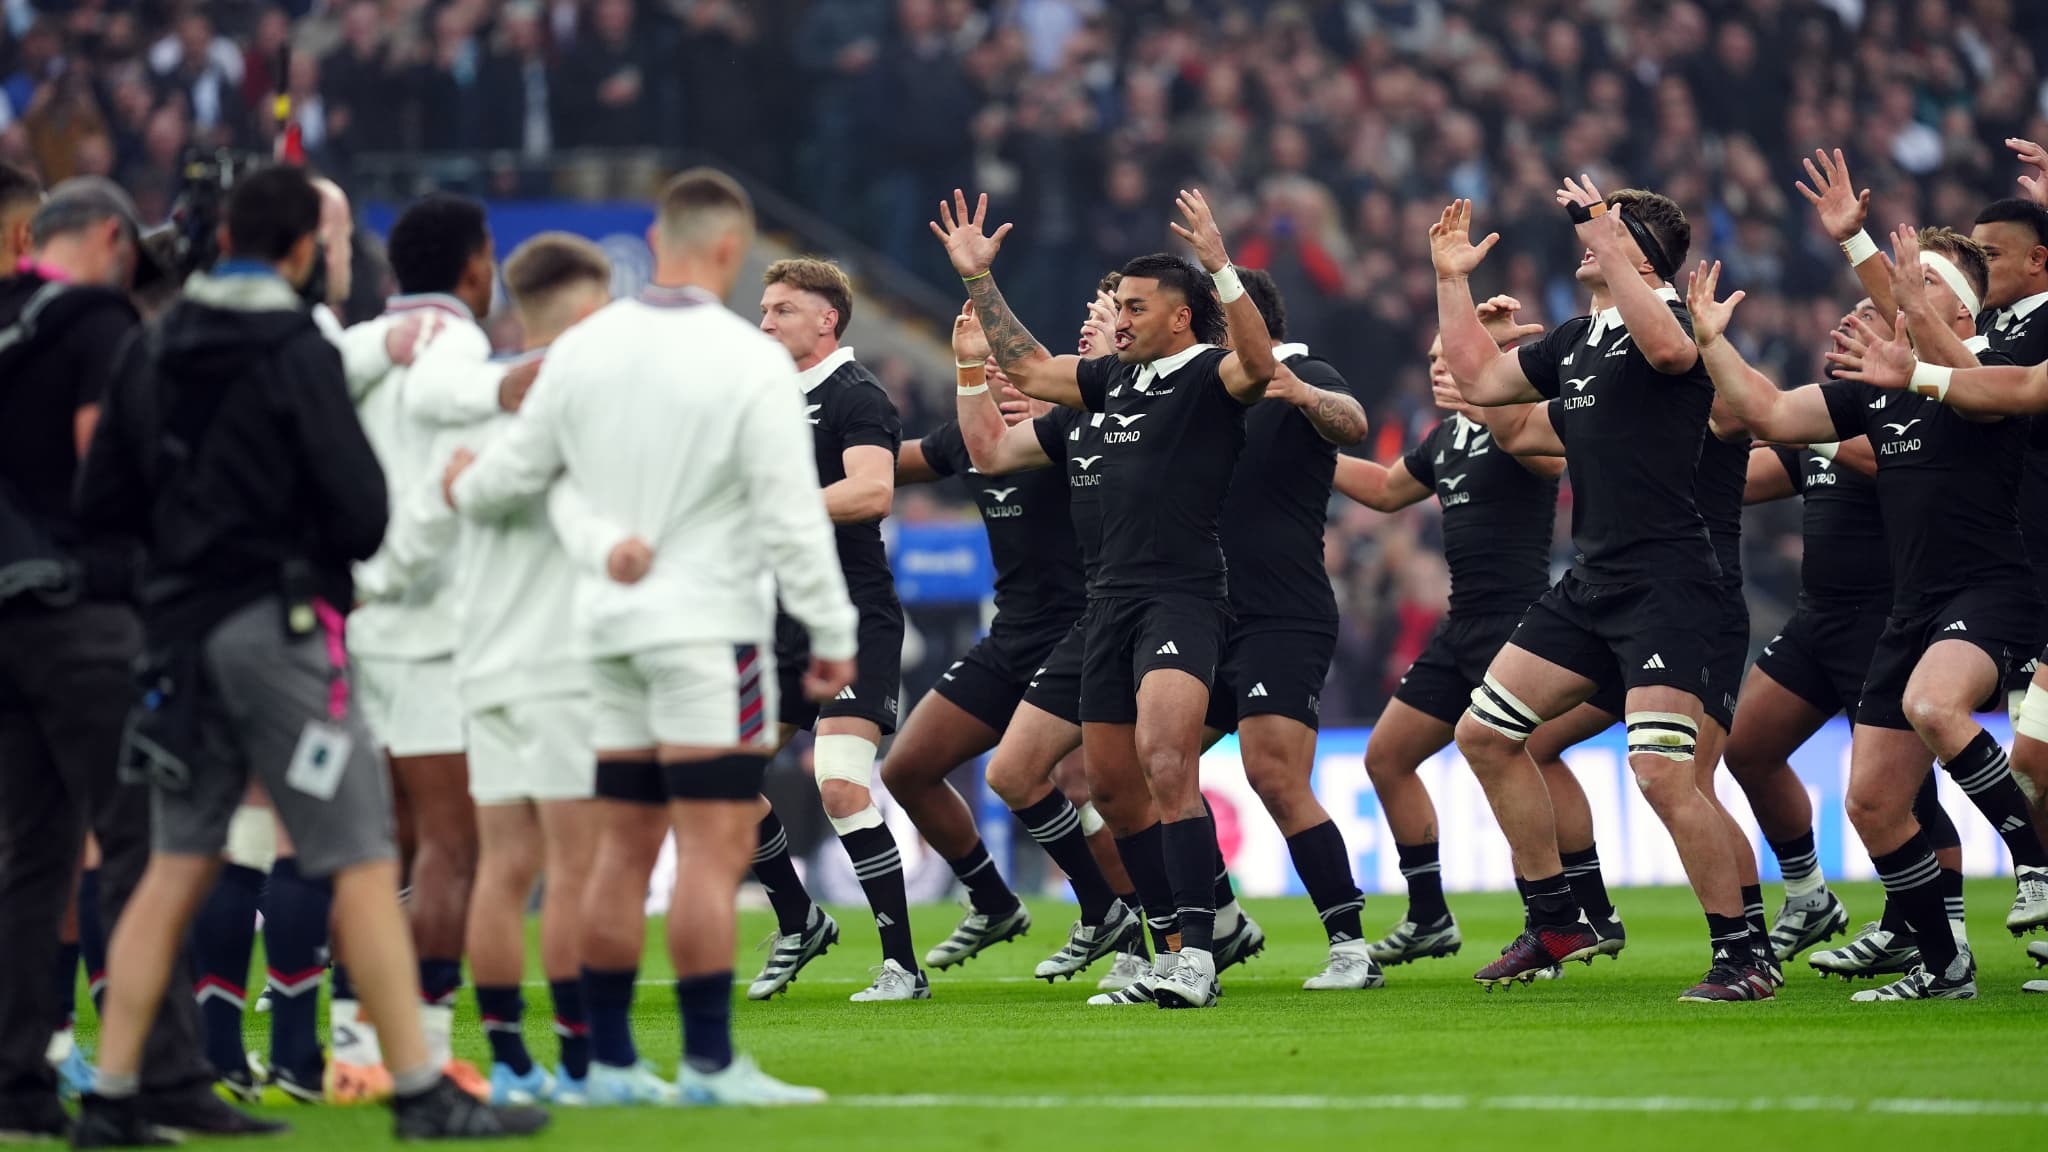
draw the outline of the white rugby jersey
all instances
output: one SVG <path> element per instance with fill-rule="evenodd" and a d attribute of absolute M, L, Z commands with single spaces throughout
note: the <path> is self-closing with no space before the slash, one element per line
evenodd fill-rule
<path fill-rule="evenodd" d="M 814 654 L 832 660 L 856 655 L 856 622 L 820 489 L 796 371 L 784 349 L 700 289 L 649 287 L 640 296 L 611 303 L 555 341 L 519 414 L 455 486 L 456 503 L 465 516 L 488 517 L 539 493 L 565 469 L 593 515 L 621 535 L 645 539 L 656 555 L 649 575 L 630 587 L 588 574 L 578 582 L 578 613 L 592 657 L 615 656 L 666 645 L 713 642 L 766 645 L 772 642 L 777 585 L 786 610 L 809 630 Z"/>

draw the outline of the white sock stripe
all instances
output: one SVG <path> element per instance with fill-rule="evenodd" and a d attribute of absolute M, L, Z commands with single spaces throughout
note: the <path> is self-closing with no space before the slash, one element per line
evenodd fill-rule
<path fill-rule="evenodd" d="M 1363 903 L 1362 899 L 1350 901 L 1324 909 L 1319 910 L 1320 917 L 1326 921 L 1333 917 L 1343 915 L 1353 911 L 1362 911 Z"/>
<path fill-rule="evenodd" d="M 1040 844 L 1050 844 L 1058 841 L 1080 827 L 1081 818 L 1077 810 L 1068 808 L 1059 815 L 1039 826 L 1026 826 L 1027 834 Z"/>
<path fill-rule="evenodd" d="M 890 871 L 901 869 L 901 856 L 897 849 L 892 847 L 887 851 L 862 861 L 856 861 L 853 866 L 856 876 L 861 880 L 873 879 Z"/>
<path fill-rule="evenodd" d="M 208 984 L 196 992 L 195 999 L 198 1003 L 204 1004 L 212 1000 L 223 1000 L 239 1010 L 247 1005 L 245 997 L 231 992 L 215 984 Z"/>
<path fill-rule="evenodd" d="M 760 845 L 752 859 L 754 863 L 763 863 L 786 851 L 788 847 L 788 840 L 786 830 L 778 830 L 776 836 L 769 841 Z"/>
<path fill-rule="evenodd" d="M 1781 873 L 1789 874 L 1804 875 L 1819 866 L 1817 851 L 1797 856 L 1779 858 Z"/>
<path fill-rule="evenodd" d="M 1441 862 L 1431 862 L 1431 863 L 1409 867 L 1402 867 L 1399 871 L 1404 878 L 1412 878 L 1423 875 L 1441 873 Z"/>
<path fill-rule="evenodd" d="M 961 873 L 956 874 L 961 879 L 978 874 L 982 871 L 993 867 L 993 858 L 985 855 L 981 862 L 973 868 Z"/>
<path fill-rule="evenodd" d="M 1565 866 L 1564 873 L 1567 877 L 1579 877 L 1600 874 L 1601 866 L 1597 861 L 1592 863 L 1569 865 Z"/>
<path fill-rule="evenodd" d="M 1967 777 L 1950 772 L 1958 785 L 1966 794 L 1975 795 L 1992 787 L 2009 777 L 2011 773 L 2008 758 L 2002 753 Z"/>
<path fill-rule="evenodd" d="M 1937 880 L 1940 870 L 1936 858 L 1931 854 L 1909 864 L 1897 872 L 1888 874 L 1880 870 L 1879 877 L 1887 892 L 1904 891 Z"/>

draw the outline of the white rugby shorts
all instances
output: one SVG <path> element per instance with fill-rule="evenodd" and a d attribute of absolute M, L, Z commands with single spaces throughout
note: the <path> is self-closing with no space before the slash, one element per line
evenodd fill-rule
<path fill-rule="evenodd" d="M 559 695 L 522 699 L 470 713 L 468 770 L 471 796 L 479 806 L 592 798 L 595 786 L 595 760 L 592 741 L 593 707 L 586 695 Z"/>
<path fill-rule="evenodd" d="M 398 758 L 463 753 L 467 745 L 463 709 L 456 686 L 453 656 L 430 660 L 410 660 L 360 656 L 354 659 L 356 694 L 365 720 L 388 754 Z"/>
<path fill-rule="evenodd" d="M 594 662 L 595 746 L 599 751 L 633 751 L 668 745 L 708 748 L 772 748 L 776 737 L 777 687 L 772 645 L 766 642 L 750 645 L 715 643 L 671 645 Z"/>

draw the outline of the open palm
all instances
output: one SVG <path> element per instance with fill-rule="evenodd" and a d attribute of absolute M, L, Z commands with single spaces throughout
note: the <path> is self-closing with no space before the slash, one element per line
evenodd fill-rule
<path fill-rule="evenodd" d="M 1863 228 L 1871 194 L 1868 188 L 1859 192 L 1854 188 L 1843 151 L 1836 149 L 1832 154 L 1816 149 L 1815 160 L 1802 161 L 1813 184 L 1799 181 L 1794 184 L 1806 200 L 1814 206 L 1827 234 L 1838 243 L 1847 242 Z"/>
<path fill-rule="evenodd" d="M 955 188 L 952 202 L 940 201 L 940 221 L 930 222 L 929 227 L 944 245 L 955 271 L 964 278 L 979 276 L 988 271 L 1012 225 L 1006 222 L 990 234 L 983 233 L 988 201 L 986 193 L 980 195 L 970 217 L 964 192 Z"/>
<path fill-rule="evenodd" d="M 1438 223 L 1431 226 L 1429 234 L 1432 259 L 1439 278 L 1466 277 L 1482 263 L 1487 253 L 1500 240 L 1497 233 L 1490 234 L 1477 245 L 1471 244 L 1470 233 L 1472 207 L 1470 199 L 1460 199 L 1445 207 Z"/>
<path fill-rule="evenodd" d="M 1744 292 L 1736 291 L 1725 300 L 1715 300 L 1722 265 L 1717 261 L 1709 266 L 1703 259 L 1688 282 L 1687 311 L 1691 319 L 1695 344 L 1704 349 L 1717 341 L 1724 333 L 1736 307 L 1744 297 Z"/>

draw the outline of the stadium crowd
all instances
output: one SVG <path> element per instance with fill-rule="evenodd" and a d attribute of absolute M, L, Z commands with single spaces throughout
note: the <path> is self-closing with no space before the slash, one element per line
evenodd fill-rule
<path fill-rule="evenodd" d="M 280 44 L 294 46 L 288 85 L 311 158 L 345 185 L 362 155 L 460 151 L 490 155 L 482 193 L 560 194 L 567 150 L 695 149 L 760 178 L 937 285 L 948 275 L 924 233 L 929 188 L 978 187 L 1035 239 L 1010 291 L 1019 314 L 1047 332 L 1069 324 L 1071 286 L 1168 237 L 1158 205 L 1173 188 L 1200 184 L 1245 266 L 1272 269 L 1303 340 L 1352 374 L 1375 428 L 1365 452 L 1385 460 L 1434 424 L 1423 363 L 1434 308 L 1423 235 L 1447 195 L 1470 197 L 1507 239 L 1481 288 L 1513 294 L 1540 323 L 1571 315 L 1573 248 L 1549 220 L 1556 171 L 1593 171 L 1607 188 L 1633 183 L 1668 191 L 1753 303 L 1738 339 L 1751 360 L 1782 379 L 1810 379 L 1848 286 L 1834 248 L 1784 178 L 1819 143 L 1849 142 L 1875 195 L 1871 218 L 1966 224 L 1974 206 L 2011 190 L 2014 169 L 1999 141 L 2048 136 L 2048 7 L 2011 0 L 1524 0 L 1313 0 L 1193 4 L 1151 0 L 309 0 L 182 5 L 155 0 L 16 0 L 0 22 L 0 159 L 28 163 L 50 183 L 78 173 L 115 176 L 151 218 L 167 207 L 182 150 L 193 144 L 263 145 L 273 130 L 266 101 Z M 1342 503 L 1334 509 L 1328 559 L 1346 626 L 1327 695 L 1337 723 L 1371 718 L 1443 609 L 1446 584 L 1433 508 L 1394 518 Z M 1790 605 L 1796 582 L 1795 513 L 1753 513 L 1750 578 L 1760 639 Z M 902 365 L 882 365 L 912 433 L 943 419 L 945 380 L 918 380 Z"/>

